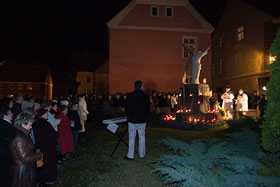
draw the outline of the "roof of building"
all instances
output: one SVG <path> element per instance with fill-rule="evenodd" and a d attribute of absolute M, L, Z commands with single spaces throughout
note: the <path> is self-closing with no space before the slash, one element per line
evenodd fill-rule
<path fill-rule="evenodd" d="M 7 82 L 36 82 L 45 83 L 46 81 L 47 76 L 50 70 L 50 66 L 46 64 L 24 64 L 14 63 L 10 61 L 7 62 L 0 66 L 0 81 Z"/>
<path fill-rule="evenodd" d="M 189 1 L 190 0 L 132 0 L 129 4 L 110 20 L 107 24 L 109 28 L 115 28 L 119 29 L 123 28 L 128 29 L 132 28 L 133 29 L 140 29 L 149 30 L 149 29 L 156 30 L 154 29 L 161 30 L 166 30 L 170 31 L 171 30 L 183 32 L 204 32 L 209 33 L 213 32 L 214 29 L 212 25 L 203 17 L 200 14 L 192 5 Z M 202 26 L 204 28 L 200 29 L 196 29 L 188 28 L 190 29 L 182 28 L 176 28 L 170 29 L 172 28 L 159 27 L 155 27 L 155 28 L 147 26 L 148 27 L 126 26 L 120 24 L 120 23 L 129 13 L 137 4 L 141 4 L 160 5 L 181 6 L 186 7 L 188 10 L 197 20 Z"/>

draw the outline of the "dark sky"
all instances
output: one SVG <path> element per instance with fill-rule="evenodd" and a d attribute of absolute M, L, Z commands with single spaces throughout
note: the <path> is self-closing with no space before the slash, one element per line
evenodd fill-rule
<path fill-rule="evenodd" d="M 69 53 L 74 52 L 105 53 L 107 44 L 106 39 L 107 34 L 105 23 L 121 10 L 131 0 L 72 0 L 24 1 L 16 1 L 9 0 L 0 3 L 0 59 L 9 58 L 27 62 L 36 61 L 54 62 L 61 61 L 67 61 Z M 212 25 L 216 25 L 224 7 L 226 0 L 189 0 Z"/>

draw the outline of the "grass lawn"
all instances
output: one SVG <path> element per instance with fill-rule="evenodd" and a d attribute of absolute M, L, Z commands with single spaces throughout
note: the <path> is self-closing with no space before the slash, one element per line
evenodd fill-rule
<path fill-rule="evenodd" d="M 122 142 L 115 153 L 113 159 L 110 155 L 118 140 L 117 138 L 111 134 L 103 127 L 95 127 L 90 129 L 88 134 L 80 144 L 80 150 L 79 148 L 80 157 L 71 161 L 59 169 L 58 183 L 54 186 L 61 187 L 98 186 L 165 186 L 163 184 L 161 176 L 154 172 L 150 166 L 150 163 L 161 155 L 170 152 L 164 146 L 159 143 L 161 139 L 171 138 L 189 142 L 198 139 L 202 139 L 223 138 L 225 134 L 236 130 L 236 128 L 231 128 L 235 125 L 233 121 L 230 126 L 225 126 L 207 131 L 195 131 L 171 129 L 167 128 L 162 128 L 155 124 L 148 125 L 146 132 L 146 157 L 143 159 L 139 159 L 137 151 L 135 152 L 135 159 L 132 161 L 122 159 L 127 154 L 127 148 Z M 136 140 L 136 146 L 135 150 L 137 150 L 138 143 Z M 124 130 L 123 126 L 118 130 Z M 127 136 L 123 139 L 128 140 Z"/>

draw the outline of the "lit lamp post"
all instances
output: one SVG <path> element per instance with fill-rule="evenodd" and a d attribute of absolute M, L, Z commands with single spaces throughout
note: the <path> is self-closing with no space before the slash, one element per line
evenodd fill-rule
<path fill-rule="evenodd" d="M 269 56 L 269 63 L 271 64 L 276 60 L 276 56 Z"/>

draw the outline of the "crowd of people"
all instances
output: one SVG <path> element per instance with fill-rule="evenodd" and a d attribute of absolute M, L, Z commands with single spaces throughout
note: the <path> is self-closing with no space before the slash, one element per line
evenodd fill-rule
<path fill-rule="evenodd" d="M 68 160 L 78 157 L 77 150 L 77 146 L 79 138 L 79 133 L 85 133 L 85 122 L 89 113 L 87 109 L 87 104 L 85 100 L 85 94 L 78 97 L 69 98 L 61 100 L 55 99 L 51 101 L 45 100 L 40 101 L 33 97 L 29 97 L 23 98 L 22 94 L 16 94 L 12 97 L 3 99 L 0 103 L 0 160 L 1 164 L 0 173 L 0 186 L 27 187 L 52 185 L 57 181 L 57 166 L 64 163 Z"/>
<path fill-rule="evenodd" d="M 93 95 L 87 96 L 83 95 L 77 96 L 69 96 L 65 98 L 58 98 L 56 97 L 52 100 L 43 100 L 33 97 L 16 94 L 12 97 L 4 98 L 0 103 L 0 160 L 1 164 L 0 173 L 0 186 L 41 186 L 53 184 L 57 181 L 57 166 L 68 160 L 78 157 L 77 151 L 77 147 L 80 137 L 86 133 L 87 124 L 99 124 L 103 121 L 104 109 L 107 106 L 117 108 L 125 108 L 127 101 L 127 94 L 117 94 L 113 96 L 109 95 L 105 97 Z M 233 119 L 235 109 L 238 118 L 242 117 L 248 110 L 248 105 L 252 108 L 258 106 L 262 117 L 266 103 L 265 94 L 258 98 L 256 97 L 248 97 L 241 88 L 236 96 L 228 86 L 225 93 L 219 95 L 213 94 L 212 100 L 225 109 L 228 119 Z M 177 93 L 159 93 L 153 92 L 148 96 L 149 100 L 150 110 L 156 110 L 157 108 L 166 107 L 172 112 L 176 111 L 175 107 L 180 100 L 181 94 Z M 37 166 L 33 163 L 37 162 Z"/>
<path fill-rule="evenodd" d="M 222 101 L 222 108 L 226 110 L 226 115 L 227 119 L 232 119 L 234 118 L 239 119 L 246 115 L 246 113 L 248 110 L 248 108 L 255 109 L 258 107 L 260 114 L 260 118 L 262 119 L 264 114 L 264 110 L 267 102 L 265 94 L 260 95 L 262 96 L 252 95 L 249 100 L 249 96 L 245 93 L 243 89 L 239 89 L 238 94 L 236 95 L 232 92 L 230 86 L 226 86 L 226 91 L 219 97 Z"/>

